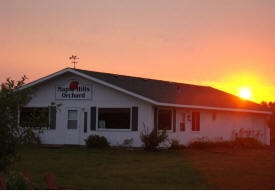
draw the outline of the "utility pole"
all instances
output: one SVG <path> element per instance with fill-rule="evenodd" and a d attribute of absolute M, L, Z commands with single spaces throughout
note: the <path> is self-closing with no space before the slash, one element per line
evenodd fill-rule
<path fill-rule="evenodd" d="M 75 64 L 79 63 L 75 60 L 79 59 L 76 55 L 72 55 L 72 56 L 68 58 L 73 61 L 70 62 L 74 64 L 74 70 L 75 68 Z"/>

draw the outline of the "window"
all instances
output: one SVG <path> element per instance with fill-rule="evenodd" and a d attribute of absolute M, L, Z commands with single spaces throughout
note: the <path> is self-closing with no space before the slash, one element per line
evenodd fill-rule
<path fill-rule="evenodd" d="M 98 124 L 98 128 L 101 129 L 130 129 L 130 108 L 99 108 Z"/>
<path fill-rule="evenodd" d="M 35 108 L 31 107 L 24 107 L 26 108 L 22 108 L 20 112 L 20 126 L 23 127 L 48 127 L 49 125 L 49 108 L 47 107 L 44 108 L 44 107 Z"/>
<path fill-rule="evenodd" d="M 161 130 L 171 130 L 172 128 L 172 110 L 170 109 L 159 109 L 158 112 L 158 129 Z"/>
<path fill-rule="evenodd" d="M 200 113 L 198 112 L 192 112 L 192 131 L 200 131 Z"/>
<path fill-rule="evenodd" d="M 68 121 L 67 125 L 68 123 L 67 128 L 70 129 L 77 129 L 78 122 L 77 118 L 78 120 L 78 111 L 76 110 L 68 110 Z"/>

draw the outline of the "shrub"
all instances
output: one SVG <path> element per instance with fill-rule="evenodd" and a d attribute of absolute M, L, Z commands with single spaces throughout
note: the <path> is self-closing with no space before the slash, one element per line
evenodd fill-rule
<path fill-rule="evenodd" d="M 176 139 L 172 139 L 171 142 L 169 149 L 176 150 L 182 149 L 186 147 L 184 145 L 180 145 L 178 140 Z"/>
<path fill-rule="evenodd" d="M 23 190 L 28 189 L 28 184 L 27 179 L 21 174 L 23 173 L 17 172 L 10 172 L 7 177 L 6 180 L 6 188 L 9 190 Z"/>
<path fill-rule="evenodd" d="M 264 146 L 264 144 L 257 139 L 256 138 L 248 137 L 241 137 L 237 138 L 233 141 L 232 142 L 234 147 L 239 148 L 263 148 Z"/>
<path fill-rule="evenodd" d="M 167 140 L 168 136 L 165 130 L 160 132 L 159 133 L 155 127 L 149 134 L 149 132 L 148 128 L 144 128 L 140 135 L 141 137 L 141 141 L 142 141 L 144 145 L 144 149 L 147 150 L 157 150 L 158 146 L 163 142 Z"/>
<path fill-rule="evenodd" d="M 254 138 L 259 140 L 259 139 L 263 137 L 263 132 L 259 130 L 250 129 L 246 129 L 242 128 L 238 130 L 234 129 L 232 132 L 232 137 L 233 139 L 240 138 L 245 138 L 249 137 Z"/>
<path fill-rule="evenodd" d="M 201 140 L 195 140 L 197 141 L 192 141 L 188 146 L 188 148 L 202 149 L 207 148 L 230 148 L 232 146 L 230 142 L 228 141 L 215 141 L 215 142 L 207 140 L 199 141 Z"/>
<path fill-rule="evenodd" d="M 259 141 L 255 138 L 249 137 L 239 137 L 232 141 L 212 141 L 205 139 L 198 139 L 194 141 L 191 142 L 188 146 L 188 148 L 202 149 L 207 148 L 232 148 L 236 149 L 241 148 L 263 148 L 264 146 L 264 144 Z"/>
<path fill-rule="evenodd" d="M 86 142 L 86 146 L 89 148 L 100 148 L 109 147 L 109 143 L 105 137 L 103 136 L 95 135 L 91 135 L 84 141 Z"/>
<path fill-rule="evenodd" d="M 21 143 L 24 144 L 36 144 L 40 145 L 41 144 L 41 140 L 39 136 L 40 135 L 38 135 L 35 133 L 34 133 L 32 128 L 28 128 L 25 132 L 24 130 L 24 134 L 21 135 L 23 135 L 21 139 Z"/>

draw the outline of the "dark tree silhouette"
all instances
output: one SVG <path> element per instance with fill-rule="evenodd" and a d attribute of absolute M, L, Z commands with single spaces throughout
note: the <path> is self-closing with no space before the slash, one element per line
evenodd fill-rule
<path fill-rule="evenodd" d="M 271 111 L 272 111 L 272 115 L 271 116 L 267 122 L 270 129 L 270 137 L 271 145 L 274 145 L 275 143 L 275 102 L 268 102 L 262 101 L 261 104 L 262 105 L 264 106 Z"/>
<path fill-rule="evenodd" d="M 1 84 L 0 95 L 0 171 L 5 171 L 9 165 L 13 163 L 13 162 L 16 157 L 16 145 L 21 141 L 17 140 L 20 138 L 20 129 L 17 123 L 18 108 L 22 107 L 30 101 L 32 93 L 31 89 L 27 89 L 20 91 L 16 91 L 25 84 L 26 76 L 23 76 L 22 79 L 16 82 L 8 78 L 5 82 Z"/>

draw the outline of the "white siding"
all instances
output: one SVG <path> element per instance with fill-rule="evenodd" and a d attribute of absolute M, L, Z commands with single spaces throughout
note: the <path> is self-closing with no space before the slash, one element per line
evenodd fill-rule
<path fill-rule="evenodd" d="M 178 139 L 181 144 L 187 144 L 191 141 L 196 139 L 205 137 L 207 139 L 215 141 L 218 140 L 232 140 L 233 136 L 232 135 L 233 130 L 237 132 L 242 128 L 246 130 L 252 130 L 261 132 L 261 135 L 259 136 L 259 140 L 268 145 L 270 144 L 268 130 L 269 132 L 266 122 L 266 116 L 261 114 L 256 114 L 235 112 L 215 111 L 216 114 L 216 119 L 213 119 L 213 113 L 214 111 L 200 110 L 200 131 L 196 132 L 192 131 L 192 110 L 179 109 L 181 110 L 177 110 L 177 133 L 169 136 L 174 137 Z M 182 132 L 180 129 L 181 115 L 182 117 L 183 113 L 185 113 L 187 119 L 189 114 L 190 118 L 189 122 L 186 118 L 186 131 Z"/>

